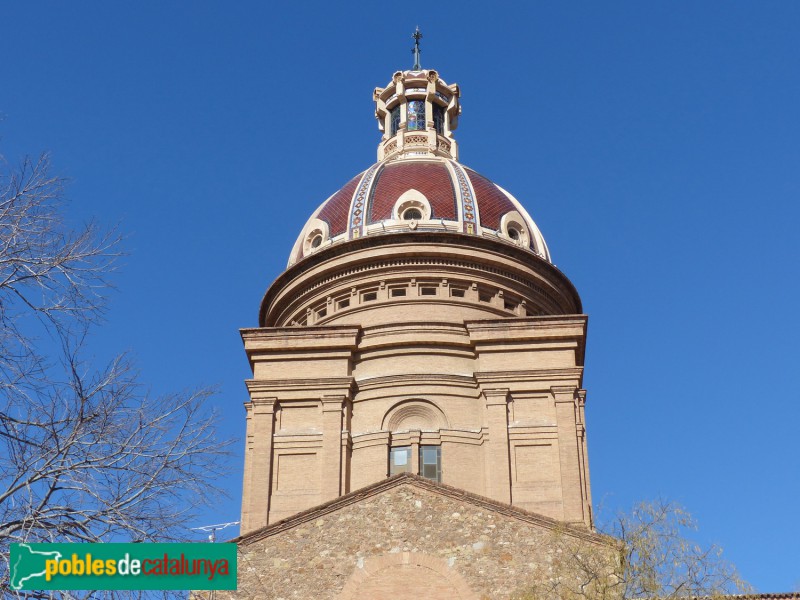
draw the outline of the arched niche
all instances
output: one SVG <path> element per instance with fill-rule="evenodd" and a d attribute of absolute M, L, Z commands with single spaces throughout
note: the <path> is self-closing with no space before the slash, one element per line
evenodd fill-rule
<path fill-rule="evenodd" d="M 411 399 L 396 404 L 385 414 L 381 429 L 391 431 L 424 430 L 436 430 L 449 428 L 449 423 L 443 411 L 433 403 L 425 400 L 417 399 Z"/>

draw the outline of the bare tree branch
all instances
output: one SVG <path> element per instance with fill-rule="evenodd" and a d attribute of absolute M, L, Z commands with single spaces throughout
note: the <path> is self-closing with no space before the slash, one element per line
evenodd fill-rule
<path fill-rule="evenodd" d="M 62 217 L 63 179 L 50 175 L 47 155 L 35 160 L 25 159 L 16 170 L 0 162 L 0 559 L 0 595 L 17 596 L 8 586 L 9 544 L 19 542 L 175 541 L 187 539 L 194 513 L 222 493 L 213 483 L 222 475 L 229 440 L 219 440 L 214 427 L 216 417 L 208 402 L 214 391 L 207 388 L 160 397 L 148 395 L 126 355 L 118 357 L 100 370 L 84 361 L 90 328 L 103 317 L 110 275 L 120 254 L 118 233 L 101 231 L 93 222 L 74 232 L 66 226 Z M 132 597 L 130 593 L 93 592 L 25 593 L 27 597 L 58 598 Z"/>
<path fill-rule="evenodd" d="M 730 597 L 734 594 L 748 594 L 753 591 L 741 578 L 734 567 L 723 559 L 721 549 L 714 545 L 704 548 L 688 539 L 687 535 L 697 527 L 687 510 L 673 503 L 657 501 L 637 505 L 630 514 L 620 513 L 601 532 L 619 541 L 618 553 L 610 552 L 608 547 L 592 546 L 570 536 L 555 533 L 549 547 L 550 560 L 536 569 L 531 581 L 517 597 L 521 600 L 542 600 L 556 598 L 564 600 L 611 600 L 699 598 L 708 599 Z"/>

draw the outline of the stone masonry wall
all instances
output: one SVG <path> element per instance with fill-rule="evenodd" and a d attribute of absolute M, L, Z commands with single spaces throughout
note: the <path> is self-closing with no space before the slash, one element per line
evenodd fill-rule
<path fill-rule="evenodd" d="M 257 534 L 240 542 L 239 565 L 239 590 L 230 598 L 337 599 L 350 579 L 365 579 L 359 570 L 397 554 L 426 557 L 452 571 L 455 579 L 465 582 L 474 595 L 459 596 L 497 600 L 509 598 L 529 580 L 534 565 L 548 560 L 548 543 L 552 538 L 555 522 L 510 508 L 495 509 L 489 500 L 483 506 L 449 488 L 444 494 L 411 481 L 389 487 L 333 509 L 309 512 L 302 518 L 271 526 L 261 536 Z M 407 594 L 396 572 L 383 584 L 398 588 L 385 590 L 387 597 L 406 598 Z M 441 574 L 428 570 L 432 589 L 443 583 Z M 595 536 L 586 532 L 587 543 L 597 543 Z M 373 580 L 369 589 L 377 587 Z M 514 511 L 524 517 L 512 516 Z"/>

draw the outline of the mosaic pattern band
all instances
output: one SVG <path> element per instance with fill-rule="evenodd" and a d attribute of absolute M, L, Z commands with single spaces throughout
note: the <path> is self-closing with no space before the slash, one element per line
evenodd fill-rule
<path fill-rule="evenodd" d="M 364 232 L 365 215 L 366 203 L 372 180 L 378 171 L 383 168 L 383 164 L 379 163 L 372 166 L 364 175 L 357 189 L 351 204 L 347 239 L 353 239 L 361 237 Z"/>
<path fill-rule="evenodd" d="M 464 233 L 473 234 L 477 233 L 477 223 L 475 197 L 470 183 L 463 169 L 456 162 L 451 160 L 449 162 L 456 175 L 460 194 L 462 221 L 462 229 Z"/>

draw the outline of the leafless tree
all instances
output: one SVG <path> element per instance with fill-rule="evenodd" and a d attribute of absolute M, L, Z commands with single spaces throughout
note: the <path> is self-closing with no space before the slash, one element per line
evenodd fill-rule
<path fill-rule="evenodd" d="M 600 546 L 588 546 L 572 537 L 556 533 L 551 541 L 549 561 L 538 566 L 532 576 L 532 581 L 517 598 L 527 600 L 604 600 L 701 598 L 706 599 L 730 597 L 735 594 L 748 594 L 753 591 L 741 578 L 733 566 L 722 558 L 722 550 L 716 545 L 704 547 L 687 538 L 697 526 L 688 511 L 673 503 L 657 501 L 638 505 L 629 513 L 618 513 L 602 533 L 617 541 L 617 553 Z"/>
<path fill-rule="evenodd" d="M 148 394 L 126 356 L 118 357 L 105 367 L 95 368 L 84 359 L 89 331 L 103 316 L 111 272 L 119 255 L 119 236 L 113 231 L 105 233 L 93 222 L 75 231 L 66 226 L 62 214 L 63 180 L 51 175 L 47 157 L 26 160 L 17 168 L 0 161 L 0 556 L 0 593 L 8 596 L 8 555 L 10 542 L 174 541 L 186 538 L 193 513 L 219 492 L 213 483 L 223 470 L 228 441 L 218 439 L 208 401 L 210 389 L 159 397 Z"/>
<path fill-rule="evenodd" d="M 0 384 L 4 390 L 26 389 L 40 380 L 47 364 L 40 346 L 42 335 L 68 338 L 97 320 L 102 313 L 109 284 L 108 277 L 118 256 L 119 237 L 113 232 L 103 233 L 93 222 L 74 232 L 65 226 L 61 212 L 63 180 L 50 175 L 47 154 L 36 160 L 26 158 L 18 168 L 13 168 L 0 158 L 0 370 L 2 377 Z"/>

